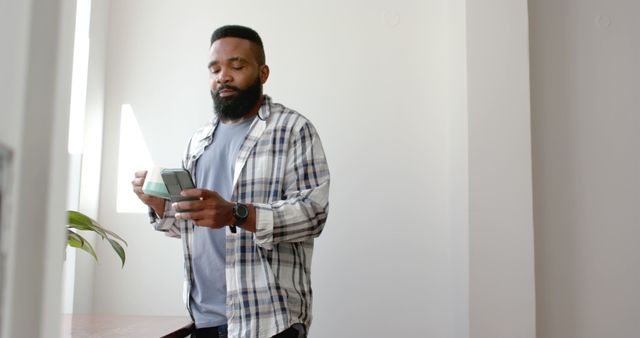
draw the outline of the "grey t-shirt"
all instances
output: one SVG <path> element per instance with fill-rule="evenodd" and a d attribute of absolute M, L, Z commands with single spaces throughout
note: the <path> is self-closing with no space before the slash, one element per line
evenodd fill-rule
<path fill-rule="evenodd" d="M 194 275 L 190 303 L 195 322 L 197 328 L 218 326 L 226 323 L 226 291 L 225 268 L 225 228 L 215 229 L 197 226 L 194 228 L 192 258 L 192 267 Z M 195 178 L 197 187 L 215 191 L 224 199 L 230 200 L 233 193 L 233 173 L 239 149 L 247 134 L 253 120 L 250 118 L 235 124 L 225 124 L 221 122 L 217 126 L 211 143 L 197 161 L 195 168 Z"/>

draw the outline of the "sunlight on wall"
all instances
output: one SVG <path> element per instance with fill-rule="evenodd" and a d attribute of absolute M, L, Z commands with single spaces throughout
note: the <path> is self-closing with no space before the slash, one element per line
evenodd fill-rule
<path fill-rule="evenodd" d="M 74 42 L 74 46 L 70 108 L 68 147 L 69 154 L 81 154 L 83 150 L 84 129 L 86 102 L 87 78 L 89 59 L 89 55 L 90 39 L 89 39 L 91 4 L 90 0 L 77 1 L 76 24 Z"/>
<path fill-rule="evenodd" d="M 91 0 L 78 0 L 76 4 L 76 20 L 75 25 L 71 91 L 69 114 L 68 149 L 70 156 L 68 185 L 67 208 L 71 210 L 78 210 L 80 203 L 80 194 L 82 163 L 82 156 L 84 149 L 86 102 L 90 45 L 91 5 Z M 74 313 L 74 296 L 76 265 L 76 250 L 67 246 L 66 257 L 63 268 L 63 294 L 62 299 L 63 313 Z"/>
<path fill-rule="evenodd" d="M 123 104 L 121 112 L 118 169 L 118 178 L 116 210 L 119 213 L 145 213 L 148 209 L 137 197 L 132 190 L 131 182 L 136 171 L 150 169 L 153 165 L 150 154 L 132 107 L 128 104 Z"/>

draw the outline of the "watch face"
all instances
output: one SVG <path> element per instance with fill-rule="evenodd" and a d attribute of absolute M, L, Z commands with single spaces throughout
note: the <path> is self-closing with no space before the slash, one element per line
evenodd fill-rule
<path fill-rule="evenodd" d="M 246 205 L 239 203 L 237 203 L 236 208 L 236 214 L 237 218 L 242 219 L 246 218 L 248 215 L 248 208 Z"/>

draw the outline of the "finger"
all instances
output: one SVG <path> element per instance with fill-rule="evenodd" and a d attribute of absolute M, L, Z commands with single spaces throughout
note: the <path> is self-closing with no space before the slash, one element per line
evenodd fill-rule
<path fill-rule="evenodd" d="M 191 220 L 192 223 L 198 226 L 204 227 L 217 228 L 221 227 L 220 225 L 216 225 L 211 218 L 202 212 L 183 212 L 175 214 L 175 218 L 182 220 Z"/>
<path fill-rule="evenodd" d="M 204 207 L 201 200 L 187 200 L 189 201 L 184 201 L 172 203 L 172 205 L 173 209 L 177 211 L 184 210 L 194 210 L 198 211 L 203 209 Z"/>
<path fill-rule="evenodd" d="M 181 212 L 177 212 L 175 215 L 176 219 L 183 220 L 191 220 L 195 225 L 213 228 L 221 228 L 227 225 L 216 218 L 218 214 L 215 210 L 203 209 L 201 210 L 190 210 Z"/>
<path fill-rule="evenodd" d="M 202 198 L 206 196 L 208 191 L 204 189 L 186 189 L 181 191 L 181 195 L 187 197 L 193 197 Z"/>
<path fill-rule="evenodd" d="M 190 220 L 195 221 L 203 219 L 198 215 L 198 213 L 197 212 L 187 211 L 180 211 L 182 212 L 178 212 L 174 215 L 176 219 L 183 220 Z"/>
<path fill-rule="evenodd" d="M 135 175 L 136 178 L 145 178 L 147 174 L 147 171 L 145 170 L 141 170 L 143 171 L 136 171 L 134 175 Z"/>
<path fill-rule="evenodd" d="M 142 187 L 138 186 L 136 187 L 134 187 L 133 191 L 138 197 L 143 199 L 146 198 L 151 198 L 155 199 L 156 197 L 149 195 L 148 195 L 143 191 Z"/>
<path fill-rule="evenodd" d="M 211 219 L 215 218 L 215 212 L 211 210 L 206 209 L 202 209 L 192 206 L 187 207 L 183 209 L 176 209 L 177 213 L 181 215 L 182 219 L 196 220 Z"/>
<path fill-rule="evenodd" d="M 184 189 L 186 190 L 182 190 L 181 195 L 187 197 L 198 197 L 201 199 L 221 199 L 220 195 L 215 191 L 208 190 L 204 189 Z"/>
<path fill-rule="evenodd" d="M 144 178 L 136 178 L 131 181 L 132 185 L 137 186 L 142 186 L 144 183 Z"/>

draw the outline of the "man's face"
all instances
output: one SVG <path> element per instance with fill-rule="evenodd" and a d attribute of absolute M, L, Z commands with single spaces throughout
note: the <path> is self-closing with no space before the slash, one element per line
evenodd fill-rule
<path fill-rule="evenodd" d="M 245 115 L 256 106 L 262 95 L 262 86 L 268 75 L 268 68 L 264 65 L 259 65 L 252 48 L 252 43 L 248 40 L 238 38 L 226 37 L 215 41 L 210 48 L 210 60 L 209 64 L 210 78 L 210 87 L 216 113 L 222 120 L 237 120 Z"/>

